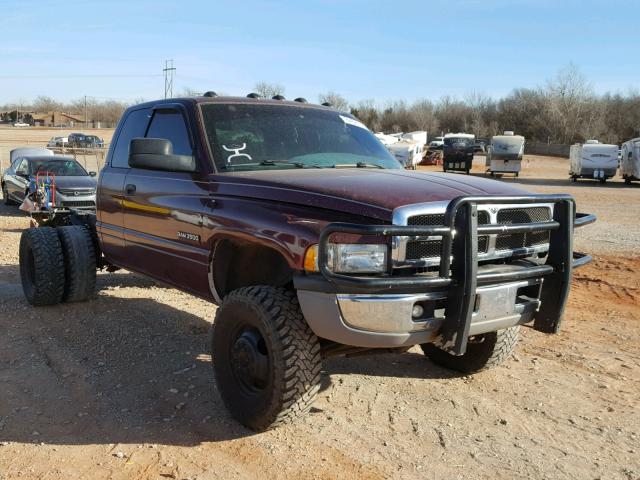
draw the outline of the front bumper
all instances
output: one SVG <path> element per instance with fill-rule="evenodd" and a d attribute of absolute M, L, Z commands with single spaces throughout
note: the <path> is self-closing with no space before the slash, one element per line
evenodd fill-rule
<path fill-rule="evenodd" d="M 60 208 L 79 209 L 95 210 L 96 206 L 96 195 L 95 193 L 88 195 L 80 194 L 82 195 L 74 195 L 64 194 L 57 191 L 55 199 L 56 207 Z"/>
<path fill-rule="evenodd" d="M 339 294 L 302 290 L 298 290 L 298 298 L 306 320 L 316 335 L 340 343 L 359 347 L 376 348 L 400 347 L 435 341 L 445 320 L 445 304 L 447 297 L 445 292 L 435 292 L 420 294 Z M 476 335 L 530 322 L 540 305 L 539 297 L 525 295 L 528 291 L 541 289 L 542 279 L 531 279 L 476 288 L 476 299 L 468 335 Z M 418 318 L 413 314 L 416 304 L 424 312 Z"/>
<path fill-rule="evenodd" d="M 535 329 L 550 333 L 557 333 L 568 294 L 572 269 L 588 263 L 591 259 L 588 255 L 573 252 L 573 229 L 595 221 L 594 215 L 575 214 L 573 198 L 567 195 L 535 195 L 518 197 L 460 197 L 449 202 L 443 226 L 369 226 L 346 224 L 329 224 L 321 234 L 319 250 L 319 268 L 322 275 L 299 275 L 294 280 L 302 311 L 311 328 L 319 337 L 349 345 L 364 347 L 398 347 L 433 341 L 455 354 L 465 354 L 468 337 L 533 321 Z M 411 235 L 441 235 L 443 239 L 439 272 L 406 276 L 358 277 L 334 273 L 328 269 L 326 250 L 330 236 L 335 233 L 390 236 Z M 528 232 L 550 230 L 549 251 L 543 264 L 523 259 L 499 265 L 478 265 L 477 234 Z M 528 204 L 543 202 L 554 203 L 553 221 L 510 225 L 477 225 L 477 206 L 481 204 L 507 203 Z M 413 310 L 417 304 L 423 312 Z"/>

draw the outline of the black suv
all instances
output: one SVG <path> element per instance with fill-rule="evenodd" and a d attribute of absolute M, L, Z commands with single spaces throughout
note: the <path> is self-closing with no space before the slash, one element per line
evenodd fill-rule
<path fill-rule="evenodd" d="M 100 148 L 104 146 L 104 141 L 100 138 L 94 135 L 88 135 L 81 133 L 71 133 L 68 137 L 68 144 L 70 147 L 83 148 Z"/>

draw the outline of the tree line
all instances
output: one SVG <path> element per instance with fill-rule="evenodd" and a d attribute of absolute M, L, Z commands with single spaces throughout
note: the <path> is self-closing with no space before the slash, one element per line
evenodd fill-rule
<path fill-rule="evenodd" d="M 128 102 L 113 100 L 105 100 L 101 101 L 92 97 L 83 97 L 67 102 L 60 102 L 48 96 L 39 95 L 32 102 L 20 104 L 13 103 L 0 106 L 0 121 L 13 122 L 20 120 L 26 123 L 33 123 L 33 114 L 41 114 L 51 112 L 62 112 L 73 115 L 78 115 L 83 118 L 86 110 L 89 122 L 99 122 L 102 127 L 115 127 L 125 109 L 132 104 L 141 103 L 143 99 Z"/>
<path fill-rule="evenodd" d="M 410 102 L 399 100 L 380 105 L 373 100 L 350 101 L 337 92 L 331 91 L 318 95 L 318 103 L 328 102 L 341 111 L 351 112 L 373 131 L 390 133 L 403 131 L 426 130 L 430 137 L 449 132 L 468 132 L 484 139 L 511 129 L 531 141 L 550 143 L 569 144 L 593 138 L 609 143 L 618 143 L 640 136 L 640 91 L 632 90 L 626 93 L 608 93 L 597 95 L 589 81 L 574 65 L 569 65 L 552 78 L 536 88 L 516 88 L 507 95 L 497 99 L 475 91 L 461 98 L 445 96 L 436 101 L 423 99 Z M 89 120 L 99 122 L 104 126 L 114 126 L 129 103 L 112 100 L 101 101 L 88 96 L 86 108 Z M 37 96 L 30 105 L 25 105 L 20 111 L 42 113 L 57 111 L 83 115 L 85 110 L 85 97 L 64 104 L 46 96 Z M 254 91 L 266 98 L 286 94 L 285 87 L 280 84 L 261 81 L 255 84 Z M 1 108 L 3 121 L 17 121 L 16 105 L 12 104 Z M 203 94 L 194 89 L 186 88 L 177 95 L 181 97 Z M 28 117 L 24 113 L 19 116 L 28 122 Z M 130 103 L 140 103 L 142 99 Z"/>
<path fill-rule="evenodd" d="M 625 94 L 617 93 L 608 93 L 597 95 L 589 81 L 574 65 L 569 65 L 552 78 L 536 88 L 516 88 L 504 97 L 496 99 L 478 92 L 472 92 L 461 99 L 445 96 L 436 101 L 422 99 L 410 103 L 400 100 L 381 105 L 372 100 L 361 100 L 353 104 L 336 92 L 328 92 L 318 96 L 319 103 L 328 102 L 340 110 L 349 111 L 375 132 L 391 133 L 405 131 L 426 130 L 431 137 L 450 132 L 468 132 L 485 139 L 509 129 L 525 136 L 527 140 L 547 143 L 570 144 L 594 138 L 607 143 L 618 143 L 640 136 L 640 92 L 632 90 Z M 255 89 L 269 98 L 272 93 L 284 95 L 284 87 L 260 82 Z"/>

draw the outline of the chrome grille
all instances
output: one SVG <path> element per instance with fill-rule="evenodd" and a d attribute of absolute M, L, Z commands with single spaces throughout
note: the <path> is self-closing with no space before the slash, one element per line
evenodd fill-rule
<path fill-rule="evenodd" d="M 445 214 L 428 214 L 426 215 L 418 215 L 410 217 L 408 221 L 408 225 L 413 226 L 428 226 L 443 225 Z M 488 211 L 478 211 L 478 224 L 482 225 L 490 223 L 490 219 Z"/>
<path fill-rule="evenodd" d="M 551 213 L 549 208 L 541 207 L 535 207 L 533 208 L 507 208 L 500 210 L 497 214 L 497 224 L 512 224 L 542 222 L 551 220 Z M 550 231 L 537 231 L 539 232 L 524 233 L 505 235 L 498 235 L 496 239 L 496 250 L 510 250 L 546 244 L 549 242 Z"/>
<path fill-rule="evenodd" d="M 509 257 L 515 255 L 530 255 L 547 251 L 550 235 L 548 230 L 527 233 L 486 235 L 478 237 L 478 257 L 480 261 Z M 395 267 L 407 267 L 414 266 L 421 267 L 438 265 L 440 260 L 442 241 L 440 236 L 428 237 L 394 237 L 392 259 Z M 532 223 L 552 220 L 552 205 L 547 204 L 528 206 L 506 205 L 482 205 L 478 207 L 478 225 Z M 397 225 L 426 226 L 444 225 L 445 201 L 437 204 L 412 205 L 395 210 L 393 223 Z"/>
<path fill-rule="evenodd" d="M 95 206 L 95 202 L 91 201 L 64 201 L 62 204 L 63 207 L 68 208 L 94 208 Z"/>
<path fill-rule="evenodd" d="M 506 208 L 498 211 L 496 224 L 510 224 L 527 223 L 542 222 L 551 220 L 551 214 L 549 208 L 543 207 L 536 207 L 532 208 Z"/>
<path fill-rule="evenodd" d="M 406 247 L 406 259 L 410 260 L 426 258 L 439 257 L 441 253 L 442 240 L 429 240 L 423 241 L 417 240 L 419 241 L 408 241 Z M 478 239 L 478 253 L 486 253 L 488 250 L 489 236 L 480 236 Z"/>
<path fill-rule="evenodd" d="M 57 191 L 61 194 L 67 196 L 89 196 L 94 194 L 95 190 L 91 188 L 57 188 Z"/>

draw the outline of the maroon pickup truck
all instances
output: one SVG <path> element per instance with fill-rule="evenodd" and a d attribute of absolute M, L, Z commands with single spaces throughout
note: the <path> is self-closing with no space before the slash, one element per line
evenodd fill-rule
<path fill-rule="evenodd" d="M 34 214 L 39 226 L 23 232 L 20 245 L 21 277 L 26 297 L 34 306 L 89 299 L 95 288 L 96 270 L 124 268 L 141 273 L 218 304 L 211 343 L 214 372 L 221 395 L 232 415 L 251 429 L 263 430 L 287 421 L 307 410 L 318 392 L 322 359 L 331 356 L 405 350 L 418 344 L 433 362 L 464 372 L 474 372 L 506 360 L 517 342 L 519 326 L 525 324 L 545 333 L 557 333 L 569 291 L 572 269 L 589 261 L 590 256 L 573 252 L 573 228 L 593 222 L 593 215 L 577 214 L 571 195 L 534 195 L 508 184 L 479 177 L 405 171 L 368 129 L 352 115 L 302 100 L 219 97 L 210 92 L 203 97 L 150 102 L 129 108 L 121 119 L 99 178 L 96 212 L 56 210 Z"/>

